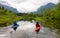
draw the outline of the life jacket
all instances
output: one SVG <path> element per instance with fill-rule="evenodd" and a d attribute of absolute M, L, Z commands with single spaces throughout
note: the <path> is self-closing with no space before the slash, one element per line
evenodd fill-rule
<path fill-rule="evenodd" d="M 15 21 L 12 27 L 13 28 L 15 28 L 19 26 Z"/>

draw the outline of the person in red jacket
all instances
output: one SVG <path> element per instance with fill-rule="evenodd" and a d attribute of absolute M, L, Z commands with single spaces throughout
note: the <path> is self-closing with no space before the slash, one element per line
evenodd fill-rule
<path fill-rule="evenodd" d="M 39 33 L 40 29 L 41 28 L 39 23 L 37 21 L 36 24 L 35 30 L 37 34 Z"/>

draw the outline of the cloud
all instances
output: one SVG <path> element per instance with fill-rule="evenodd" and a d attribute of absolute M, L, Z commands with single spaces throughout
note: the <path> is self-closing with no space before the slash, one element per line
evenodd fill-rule
<path fill-rule="evenodd" d="M 46 5 L 46 4 L 51 2 L 52 3 L 57 4 L 58 2 L 58 0 L 1 0 L 7 2 L 9 4 L 5 4 L 15 8 L 20 12 L 23 13 L 23 12 L 28 13 L 26 12 L 31 12 L 38 11 L 36 10 L 42 6 L 42 5 Z"/>

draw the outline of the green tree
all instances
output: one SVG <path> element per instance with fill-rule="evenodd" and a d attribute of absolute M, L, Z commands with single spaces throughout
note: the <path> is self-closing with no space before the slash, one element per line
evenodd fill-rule
<path fill-rule="evenodd" d="M 60 27 L 60 3 L 58 3 L 55 7 L 51 9 L 47 9 L 43 10 L 41 14 L 39 15 L 43 18 L 42 19 L 41 21 L 43 25 L 48 27 L 51 28 L 58 29 L 59 31 Z"/>

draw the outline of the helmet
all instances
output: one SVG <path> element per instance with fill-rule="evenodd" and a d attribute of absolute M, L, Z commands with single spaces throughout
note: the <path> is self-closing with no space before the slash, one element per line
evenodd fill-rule
<path fill-rule="evenodd" d="M 39 22 L 36 22 L 36 24 L 39 24 Z"/>

